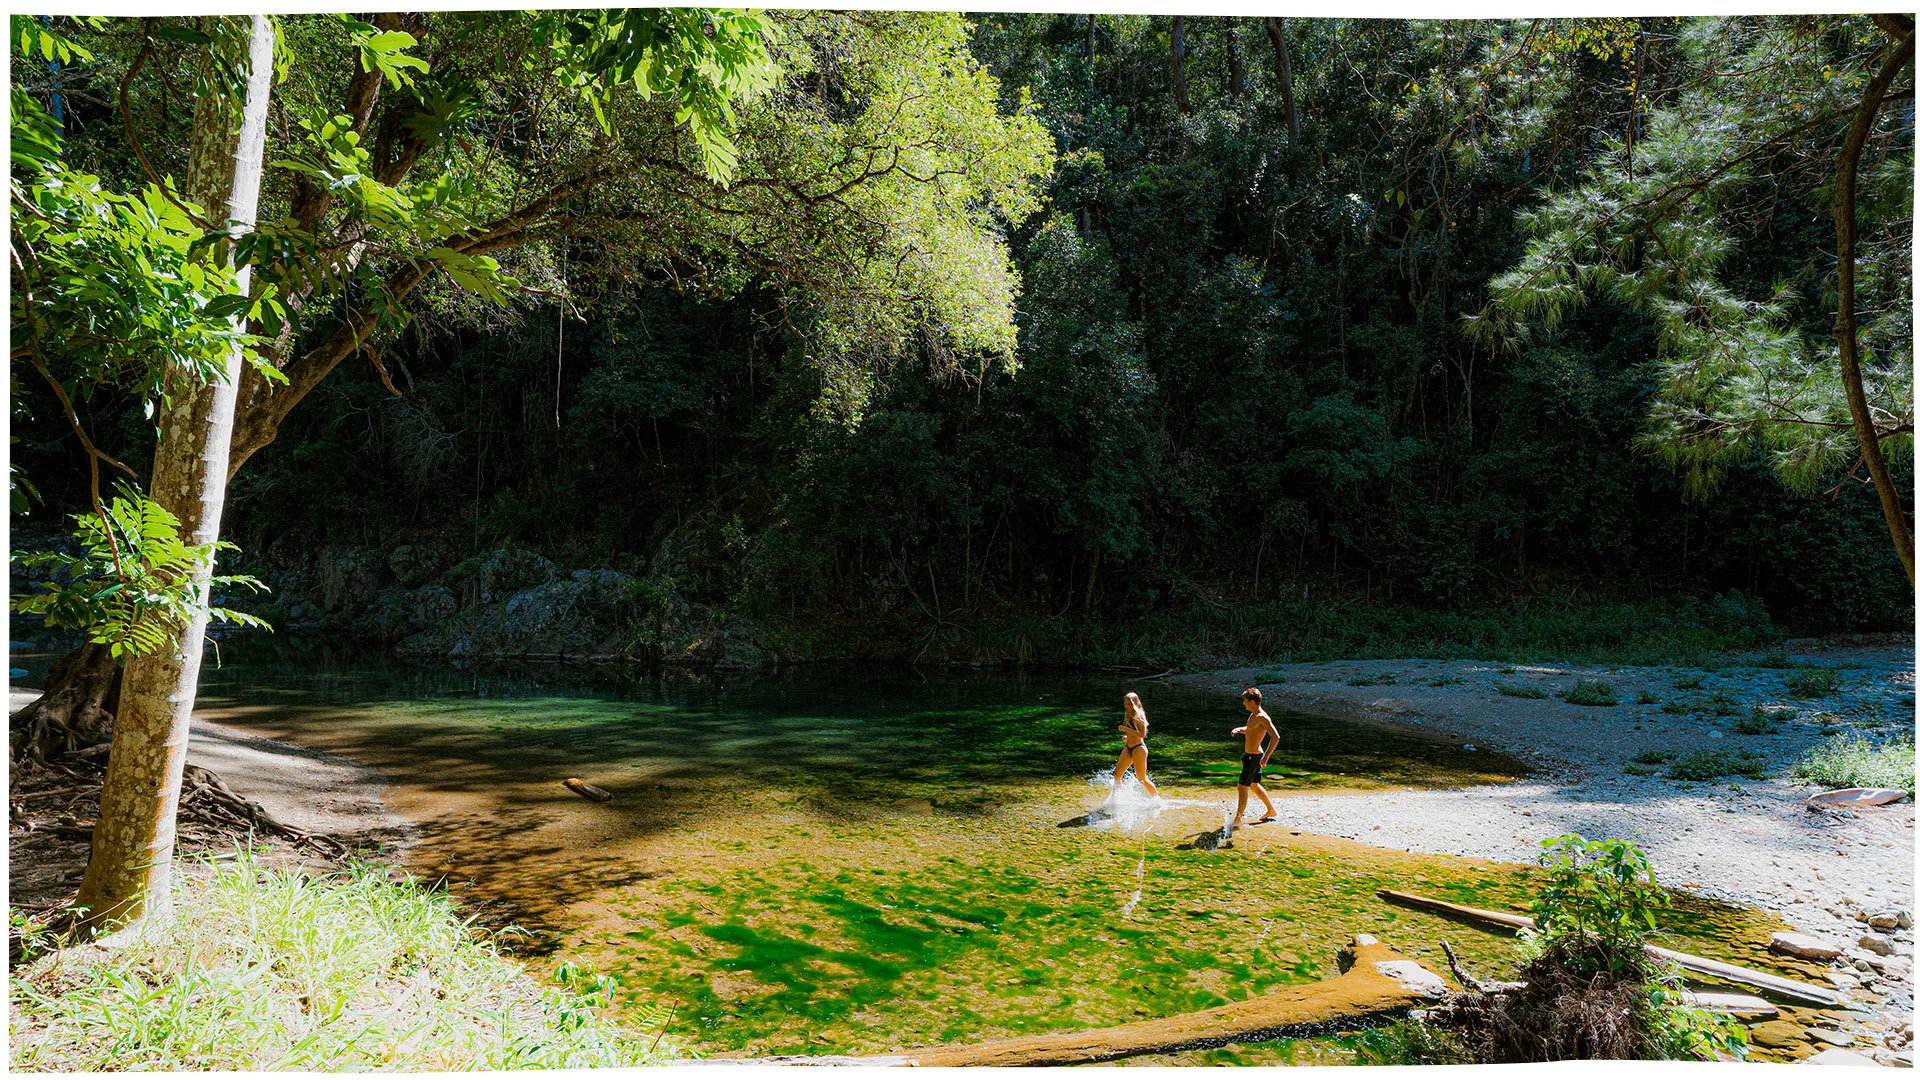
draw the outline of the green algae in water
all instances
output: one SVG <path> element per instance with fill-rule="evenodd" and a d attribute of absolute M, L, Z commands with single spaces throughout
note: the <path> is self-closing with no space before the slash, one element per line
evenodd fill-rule
<path fill-rule="evenodd" d="M 1026 873 L 999 861 L 929 860 L 882 875 L 805 873 L 790 865 L 733 870 L 712 891 L 675 883 L 657 890 L 671 925 L 697 927 L 698 936 L 629 938 L 597 964 L 615 971 L 638 1005 L 673 999 L 709 1052 L 878 1052 L 914 1046 L 1086 1028 L 1207 1008 L 1284 985 L 1313 982 L 1336 974 L 1335 951 L 1352 933 L 1388 922 L 1372 892 L 1387 879 L 1362 862 L 1316 853 L 1288 852 L 1286 859 L 1315 864 L 1304 878 L 1239 859 L 1156 858 L 1133 917 L 1121 919 L 1115 879 L 1085 860 L 1052 862 L 1045 873 Z M 1510 941 L 1457 933 L 1456 944 L 1479 970 L 1498 974 Z M 1013 907 L 1005 902 L 1008 884 L 1070 902 Z M 675 906 L 673 895 L 726 896 L 724 913 Z M 1418 940 L 1392 942 L 1418 956 Z"/>

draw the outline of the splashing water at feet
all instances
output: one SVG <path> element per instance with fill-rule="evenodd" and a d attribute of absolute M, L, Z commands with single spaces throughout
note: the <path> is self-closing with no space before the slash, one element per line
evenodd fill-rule
<path fill-rule="evenodd" d="M 1117 786 L 1109 773 L 1089 777 L 1088 786 L 1108 792 L 1102 804 L 1088 814 L 1087 824 L 1096 829 L 1130 836 L 1143 834 L 1150 830 L 1167 810 L 1212 804 L 1207 800 L 1179 799 L 1161 795 L 1149 795 L 1131 772 Z"/>
<path fill-rule="evenodd" d="M 1089 786 L 1107 789 L 1108 794 L 1101 806 L 1089 814 L 1089 824 L 1094 828 L 1126 835 L 1143 834 L 1167 808 L 1170 801 L 1159 795 L 1149 795 L 1135 777 L 1130 773 L 1117 785 L 1110 775 L 1097 775 L 1089 779 Z"/>

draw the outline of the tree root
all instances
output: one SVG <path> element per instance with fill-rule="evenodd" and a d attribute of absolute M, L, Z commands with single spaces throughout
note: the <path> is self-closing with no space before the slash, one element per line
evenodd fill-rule
<path fill-rule="evenodd" d="M 228 825 L 282 836 L 298 847 L 305 847 L 330 860 L 342 860 L 350 853 L 348 847 L 336 838 L 295 827 L 279 820 L 259 804 L 236 793 L 216 774 L 206 769 L 189 764 L 185 769 L 179 807 L 182 814 L 189 811 Z"/>
<path fill-rule="evenodd" d="M 1448 940 L 1443 939 L 1441 943 L 1451 969 L 1457 980 L 1462 986 L 1475 993 L 1488 995 L 1509 992 L 1525 988 L 1527 984 L 1523 982 L 1507 982 L 1482 980 L 1468 973 Z"/>
<path fill-rule="evenodd" d="M 109 739 L 112 720 L 117 707 L 123 670 L 103 645 L 87 643 L 52 664 L 42 695 L 10 717 L 10 750 L 13 760 L 45 765 L 69 754 L 103 744 Z"/>
<path fill-rule="evenodd" d="M 88 793 L 96 806 L 111 743 L 111 728 L 118 702 L 123 670 L 104 646 L 88 642 L 53 664 L 41 696 L 10 717 L 10 747 L 15 768 L 14 799 L 17 809 L 22 803 L 21 771 L 49 773 L 81 782 L 79 787 L 23 792 L 26 799 L 41 800 L 69 794 Z M 258 804 L 237 794 L 216 774 L 189 763 L 185 771 L 179 805 L 179 825 L 200 824 L 217 836 L 236 840 L 241 833 L 275 834 L 330 860 L 342 860 L 350 851 L 340 840 L 283 823 Z"/>

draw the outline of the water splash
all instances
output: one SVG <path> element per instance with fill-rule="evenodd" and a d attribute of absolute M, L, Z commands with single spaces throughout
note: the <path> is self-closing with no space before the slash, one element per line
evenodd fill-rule
<path fill-rule="evenodd" d="M 1170 810 L 1188 807 L 1216 805 L 1213 800 L 1180 799 L 1148 793 L 1131 771 L 1118 785 L 1108 772 L 1088 777 L 1088 786 L 1107 792 L 1102 805 L 1086 814 L 1085 824 L 1096 830 L 1140 838 L 1140 850 L 1135 869 L 1135 887 L 1120 909 L 1121 918 L 1129 917 L 1142 901 L 1147 880 L 1146 867 L 1150 836 L 1163 814 Z"/>
<path fill-rule="evenodd" d="M 1096 774 L 1088 778 L 1088 786 L 1108 792 L 1100 807 L 1088 812 L 1086 824 L 1094 829 L 1130 836 L 1141 835 L 1151 830 L 1166 811 L 1188 807 L 1215 805 L 1215 800 L 1178 799 L 1162 795 L 1149 795 L 1130 771 L 1120 784 L 1116 785 L 1109 773 Z"/>

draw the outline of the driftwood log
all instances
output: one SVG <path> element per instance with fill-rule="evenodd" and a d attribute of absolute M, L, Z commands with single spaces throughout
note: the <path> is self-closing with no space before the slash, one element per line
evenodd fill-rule
<path fill-rule="evenodd" d="M 1685 992 L 1682 997 L 1686 1004 L 1711 1011 L 1766 1018 L 1778 1017 L 1779 1012 L 1777 1007 L 1761 998 L 1750 995 L 1733 993 Z M 1524 989 L 1528 983 L 1521 981 L 1493 981 L 1479 979 L 1466 970 L 1450 943 L 1443 939 L 1441 943 L 1457 982 L 1469 990 L 1481 994 L 1507 993 Z"/>
<path fill-rule="evenodd" d="M 603 803 L 611 801 L 612 794 L 579 778 L 570 777 L 563 782 L 564 786 L 590 801 Z"/>
<path fill-rule="evenodd" d="M 1844 1000 L 1835 992 L 1824 988 L 1720 961 L 1650 945 L 1645 948 L 1649 954 L 1674 963 L 1686 970 L 1767 991 L 1796 1002 L 1826 1007 L 1838 1007 Z M 1532 928 L 1535 920 L 1528 916 L 1460 905 L 1407 893 L 1381 889 L 1377 894 L 1388 901 L 1508 929 Z"/>

